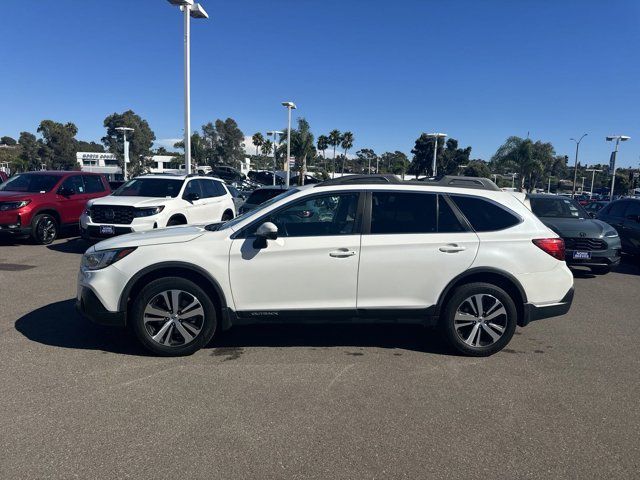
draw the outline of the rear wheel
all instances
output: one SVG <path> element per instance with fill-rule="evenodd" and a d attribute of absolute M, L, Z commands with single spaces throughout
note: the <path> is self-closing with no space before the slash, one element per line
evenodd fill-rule
<path fill-rule="evenodd" d="M 31 236 L 34 241 L 35 242 L 42 245 L 47 245 L 52 243 L 57 238 L 58 232 L 58 225 L 56 220 L 52 215 L 46 214 L 40 214 L 35 216 L 32 222 Z"/>
<path fill-rule="evenodd" d="M 228 221 L 232 219 L 233 219 L 233 213 L 227 210 L 223 213 L 221 221 Z"/>
<path fill-rule="evenodd" d="M 515 331 L 517 320 L 517 312 L 513 299 L 502 289 L 494 285 L 486 283 L 471 283 L 457 288 L 445 307 L 441 320 L 441 328 L 444 335 L 452 346 L 459 352 L 471 356 L 488 356 L 504 348 L 510 341 Z"/>
<path fill-rule="evenodd" d="M 215 307 L 206 292 L 189 280 L 178 277 L 167 277 L 150 282 L 138 295 L 133 302 L 131 313 L 132 327 L 137 337 L 146 348 L 159 355 L 166 356 L 178 356 L 191 354 L 203 347 L 210 341 L 216 331 L 217 321 Z"/>

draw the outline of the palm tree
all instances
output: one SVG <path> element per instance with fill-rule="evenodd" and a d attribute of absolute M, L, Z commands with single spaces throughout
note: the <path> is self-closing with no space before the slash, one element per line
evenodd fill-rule
<path fill-rule="evenodd" d="M 342 168 L 342 174 L 344 174 L 345 166 L 347 155 L 348 150 L 352 148 L 354 139 L 353 133 L 346 131 L 342 136 L 341 146 L 344 150 L 344 154 Z"/>
<path fill-rule="evenodd" d="M 326 156 L 325 152 L 329 145 L 329 139 L 330 138 L 325 135 L 320 135 L 317 140 L 317 149 L 323 153 L 324 167 L 325 171 L 327 170 L 326 157 Z"/>
<path fill-rule="evenodd" d="M 266 139 L 262 145 L 261 150 L 261 154 L 268 156 L 270 155 L 273 149 L 273 143 L 268 138 L 267 141 Z"/>
<path fill-rule="evenodd" d="M 342 135 L 340 131 L 334 128 L 329 134 L 329 139 L 328 144 L 333 147 L 333 160 L 332 158 L 333 166 L 333 177 L 335 177 L 335 167 L 336 151 L 336 147 L 341 144 L 342 139 Z"/>
<path fill-rule="evenodd" d="M 264 144 L 265 140 L 263 136 L 259 131 L 252 136 L 252 142 L 253 144 L 256 148 L 256 158 L 258 155 L 258 149 Z"/>

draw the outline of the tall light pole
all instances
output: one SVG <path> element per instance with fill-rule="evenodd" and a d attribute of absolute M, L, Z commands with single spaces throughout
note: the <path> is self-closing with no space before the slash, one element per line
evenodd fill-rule
<path fill-rule="evenodd" d="M 185 114 L 184 123 L 185 172 L 191 174 L 191 139 L 190 102 L 190 18 L 209 18 L 207 13 L 201 5 L 191 0 L 168 0 L 171 5 L 179 6 L 184 15 L 184 116 Z"/>
<path fill-rule="evenodd" d="M 586 177 L 582 176 L 581 178 L 582 180 L 580 193 L 583 194 L 584 190 L 584 181 Z"/>
<path fill-rule="evenodd" d="M 594 197 L 593 196 L 593 190 L 595 177 L 595 173 L 597 172 L 601 172 L 604 170 L 596 169 L 586 169 L 586 172 L 592 172 L 592 180 L 590 190 L 590 198 Z"/>
<path fill-rule="evenodd" d="M 269 136 L 273 136 L 273 142 L 274 146 L 273 155 L 273 186 L 277 185 L 276 184 L 276 161 L 277 155 L 278 139 L 277 141 L 278 135 L 282 135 L 284 133 L 281 131 L 268 131 L 267 134 Z"/>
<path fill-rule="evenodd" d="M 610 199 L 613 200 L 614 192 L 615 180 L 616 162 L 618 147 L 620 141 L 626 141 L 630 139 L 630 136 L 620 135 L 614 135 L 610 136 L 607 136 L 605 140 L 610 141 L 616 140 L 614 151 L 612 153 L 610 163 L 610 169 L 612 172 L 612 181 L 611 186 Z"/>
<path fill-rule="evenodd" d="M 129 127 L 116 127 L 115 129 L 123 133 L 123 138 L 124 161 L 123 172 L 123 180 L 126 181 L 128 176 L 127 173 L 127 166 L 129 162 L 129 143 L 127 139 L 127 131 L 132 131 L 133 133 L 134 129 Z"/>
<path fill-rule="evenodd" d="M 287 140 L 287 156 L 285 164 L 285 185 L 288 189 L 290 185 L 290 168 L 289 161 L 291 144 L 290 146 L 291 134 L 291 113 L 292 109 L 297 109 L 296 105 L 290 101 L 286 101 L 281 104 L 288 109 L 288 117 Z"/>
<path fill-rule="evenodd" d="M 574 138 L 569 139 L 576 143 L 576 150 L 574 166 L 574 176 L 572 188 L 572 199 L 575 195 L 576 186 L 577 178 L 577 170 L 578 158 L 579 146 L 584 137 L 588 135 L 587 133 L 586 133 L 581 136 L 579 140 L 575 140 Z"/>
<path fill-rule="evenodd" d="M 427 137 L 434 138 L 434 151 L 432 165 L 432 169 L 433 177 L 437 177 L 437 167 L 436 162 L 437 150 L 438 138 L 444 138 L 448 135 L 445 133 L 429 133 L 428 132 Z"/>

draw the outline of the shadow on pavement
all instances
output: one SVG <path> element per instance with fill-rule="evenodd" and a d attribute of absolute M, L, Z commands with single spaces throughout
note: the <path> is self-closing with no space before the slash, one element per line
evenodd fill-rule
<path fill-rule="evenodd" d="M 131 355 L 146 355 L 146 351 L 137 342 L 126 329 L 103 327 L 92 323 L 82 317 L 75 309 L 75 299 L 69 299 L 42 307 L 27 314 L 15 322 L 15 328 L 30 340 L 47 345 L 65 348 L 98 350 Z"/>
<path fill-rule="evenodd" d="M 640 275 L 640 261 L 637 257 L 623 256 L 621 262 L 613 271 L 620 274 L 635 275 Z"/>
<path fill-rule="evenodd" d="M 207 348 L 213 347 L 213 355 L 226 355 L 230 352 L 246 347 L 376 347 L 394 349 L 401 349 L 446 355 L 456 355 L 441 338 L 437 331 L 416 325 L 334 324 L 301 325 L 289 324 L 273 324 L 267 325 L 237 326 L 225 332 L 219 332 Z M 97 350 L 129 355 L 147 355 L 146 351 L 127 329 L 105 327 L 96 325 L 85 319 L 75 310 L 75 299 L 69 299 L 42 307 L 27 314 L 15 322 L 15 328 L 28 339 L 42 344 L 64 348 Z"/>
<path fill-rule="evenodd" d="M 63 253 L 79 254 L 83 254 L 89 248 L 91 244 L 81 238 L 70 238 L 63 242 L 55 243 L 47 246 L 47 249 Z"/>

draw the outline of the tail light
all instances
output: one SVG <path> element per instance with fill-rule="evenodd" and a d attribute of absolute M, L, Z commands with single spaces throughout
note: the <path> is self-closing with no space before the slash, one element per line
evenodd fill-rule
<path fill-rule="evenodd" d="M 539 248 L 548 254 L 557 259 L 563 261 L 565 260 L 565 246 L 563 238 L 544 238 L 542 239 L 533 239 L 532 242 Z"/>

